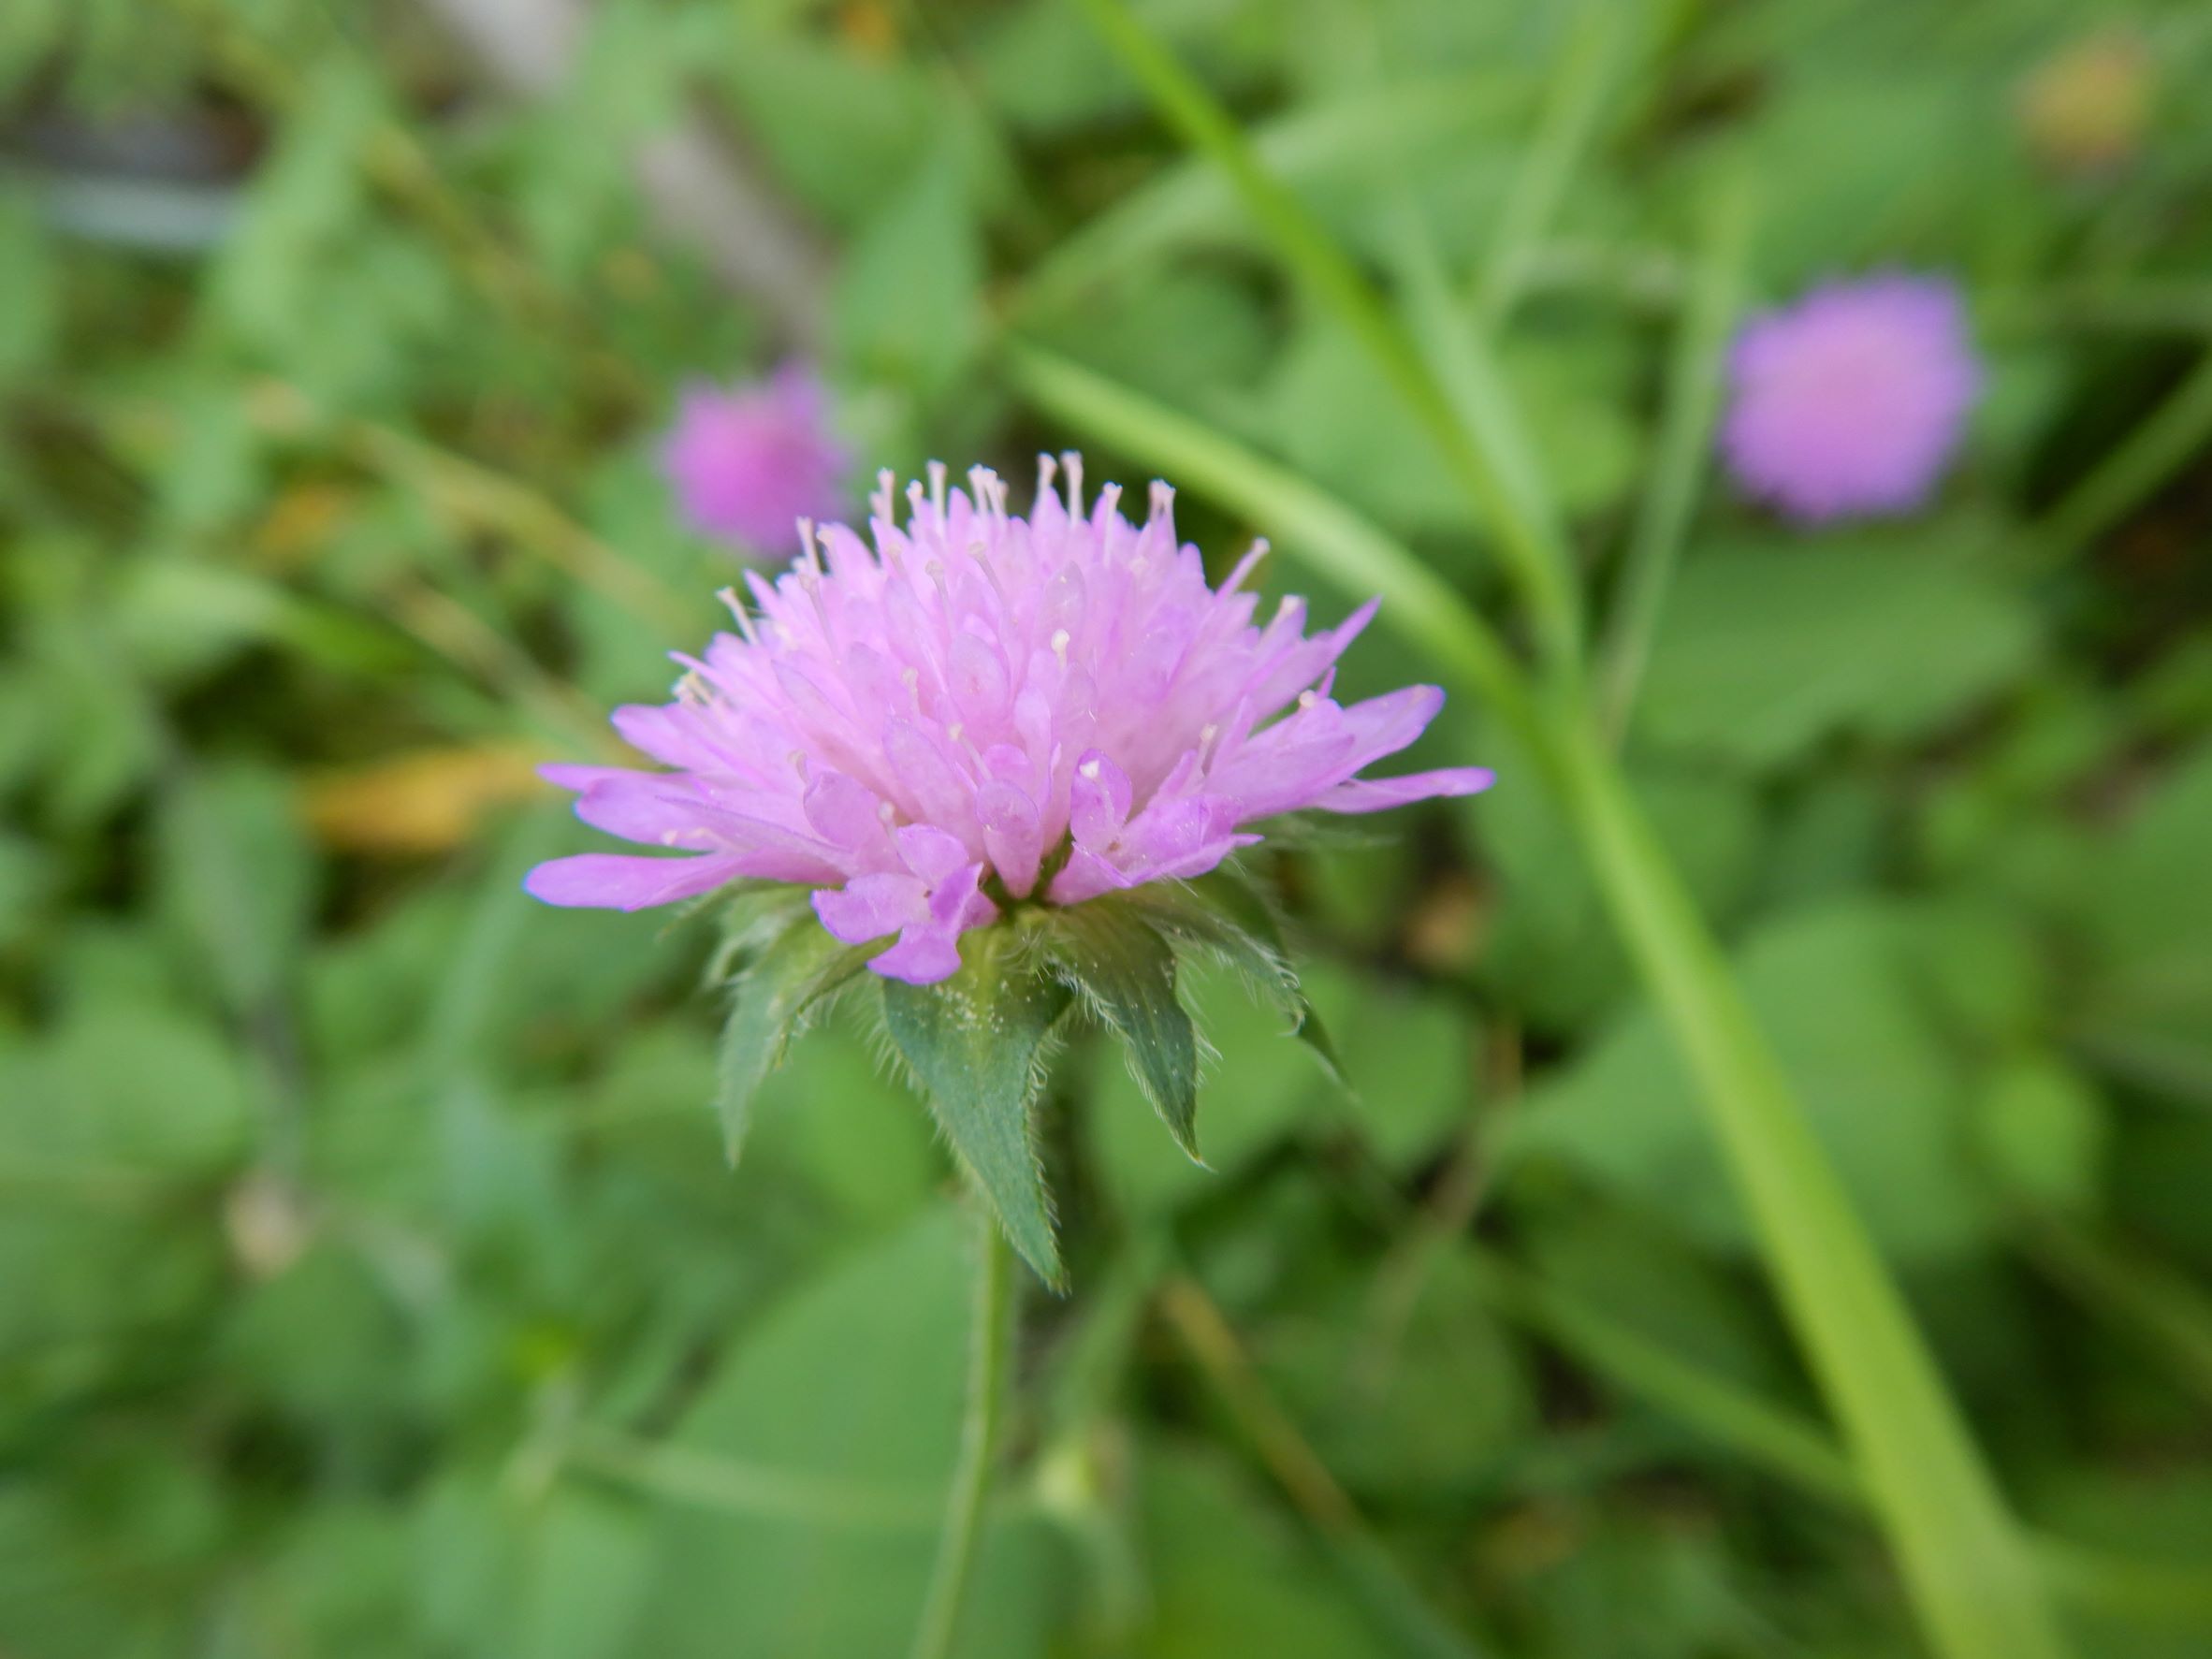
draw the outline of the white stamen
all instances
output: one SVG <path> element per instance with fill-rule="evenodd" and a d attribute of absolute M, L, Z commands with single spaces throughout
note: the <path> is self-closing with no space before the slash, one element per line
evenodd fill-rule
<path fill-rule="evenodd" d="M 1266 538 L 1256 538 L 1244 556 L 1240 560 L 1218 590 L 1219 596 L 1226 597 L 1239 591 L 1245 581 L 1262 563 L 1272 549 Z"/>
<path fill-rule="evenodd" d="M 1300 693 L 1297 701 L 1301 710 L 1309 710 L 1320 701 L 1316 691 L 1309 689 Z"/>
<path fill-rule="evenodd" d="M 1050 648 L 1058 661 L 1065 666 L 1071 639 L 1070 632 L 1065 627 L 1055 631 L 1049 641 Z"/>
<path fill-rule="evenodd" d="M 716 595 L 732 616 L 741 637 L 749 645 L 757 646 L 759 642 L 753 620 L 734 586 L 724 586 Z"/>
<path fill-rule="evenodd" d="M 1071 450 L 1063 453 L 1061 458 L 1067 473 L 1067 492 L 1068 509 L 1071 517 L 1080 517 L 1083 514 L 1082 488 L 1083 478 L 1082 458 L 1079 452 Z"/>
<path fill-rule="evenodd" d="M 1100 775 L 1100 764 L 1096 758 L 1085 761 L 1079 764 L 1077 771 L 1084 779 L 1095 781 Z"/>

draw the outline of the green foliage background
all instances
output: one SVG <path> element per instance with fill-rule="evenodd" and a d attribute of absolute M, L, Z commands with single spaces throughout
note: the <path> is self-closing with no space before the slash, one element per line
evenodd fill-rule
<path fill-rule="evenodd" d="M 12 0 L 0 45 L 0 1655 L 870 1656 L 904 1649 L 958 1434 L 968 1248 L 927 1113 L 835 1018 L 768 1078 L 734 1174 L 716 1127 L 711 929 L 531 905 L 521 870 L 589 841 L 525 763 L 602 750 L 604 705 L 660 695 L 735 567 L 676 526 L 651 456 L 677 383 L 759 371 L 809 327 L 869 462 L 1024 458 L 1076 438 L 1022 405 L 1001 371 L 1010 329 L 1264 451 L 1361 510 L 1481 601 L 1497 582 L 1458 486 L 1346 330 L 1288 286 L 1223 180 L 1185 156 L 1067 0 L 605 0 L 555 88 L 504 92 L 428 10 L 398 0 Z M 2212 1636 L 2212 502 L 2200 358 L 2212 320 L 2212 12 L 2198 5 L 1506 4 L 1216 0 L 1142 8 L 1338 237 L 1387 270 L 1383 182 L 1407 191 L 1501 356 L 1602 614 L 1653 475 L 1667 363 L 1715 179 L 1753 179 L 1752 298 L 1886 263 L 1954 271 L 1969 287 L 1992 380 L 1964 464 L 1929 514 L 1896 528 L 1802 535 L 1708 488 L 1623 743 L 1626 769 L 1708 911 L 2036 1546 L 2083 1653 L 2189 1655 Z M 1073 1295 L 1026 1300 L 1010 1453 L 959 1650 L 964 1654 L 1875 1655 L 1920 1652 L 1906 1608 L 1757 1270 L 1754 1242 L 1689 1090 L 1545 794 L 1511 771 L 1492 794 L 1276 862 L 1351 1094 L 1226 977 L 1184 985 L 1216 1051 L 1200 1099 L 1206 1171 L 1182 1158 L 1110 1044 L 1079 1043 L 1056 1071 L 1044 1120 Z M 733 147 L 823 258 L 795 313 L 732 291 L 684 223 L 655 225 L 632 163 L 688 115 Z M 2142 124 L 2100 158 L 2034 89 L 2085 51 L 2143 81 Z M 1491 758 L 1482 711 L 1456 704 L 1422 748 L 1433 764 Z M 1252 529 L 1186 491 L 1184 527 L 1225 568 Z M 1419 670 L 1378 630 L 1346 663 L 1346 688 L 1375 691 Z M 1143 473 L 1094 446 L 1092 478 Z"/>

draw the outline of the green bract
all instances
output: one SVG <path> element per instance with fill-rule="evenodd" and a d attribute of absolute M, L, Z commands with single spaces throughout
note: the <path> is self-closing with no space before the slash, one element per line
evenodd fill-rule
<path fill-rule="evenodd" d="M 1180 963 L 1200 954 L 1233 968 L 1336 1076 L 1335 1055 L 1297 979 L 1270 898 L 1251 872 L 1239 867 L 1062 907 L 1029 906 L 968 939 L 961 971 L 937 984 L 918 985 L 861 973 L 876 946 L 844 946 L 823 932 L 802 902 L 745 909 L 734 918 L 717 1103 L 732 1161 L 741 1151 L 756 1093 L 796 1038 L 845 992 L 854 993 L 929 1107 L 947 1142 L 1015 1249 L 1045 1283 L 1065 1288 L 1049 1186 L 1037 1149 L 1036 1114 L 1054 1051 L 1073 1026 L 1085 1024 L 1119 1041 L 1135 1081 L 1183 1153 L 1203 1164 L 1197 1117 L 1202 1039 L 1176 989 Z"/>

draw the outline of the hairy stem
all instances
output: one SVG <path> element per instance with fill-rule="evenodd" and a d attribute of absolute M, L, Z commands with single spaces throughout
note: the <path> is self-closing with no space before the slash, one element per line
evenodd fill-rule
<path fill-rule="evenodd" d="M 988 1205 L 978 1199 L 970 1204 L 977 1230 L 975 1299 L 968 1390 L 959 1451 L 948 1495 L 937 1558 L 912 1645 L 911 1659 L 946 1659 L 954 1652 L 953 1641 L 982 1533 L 982 1518 L 990 1487 L 1010 1367 L 1013 1304 L 1011 1253 Z"/>

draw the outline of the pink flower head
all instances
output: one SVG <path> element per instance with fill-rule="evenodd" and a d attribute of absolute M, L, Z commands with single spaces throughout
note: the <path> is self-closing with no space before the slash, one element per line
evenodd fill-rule
<path fill-rule="evenodd" d="M 682 517 L 706 535 L 779 556 L 794 545 L 798 519 L 833 517 L 846 510 L 841 486 L 851 458 L 828 428 L 828 394 L 815 372 L 804 363 L 790 362 L 767 380 L 726 391 L 702 382 L 687 387 L 661 455 L 662 468 L 675 489 Z"/>
<path fill-rule="evenodd" d="M 1263 628 L 1243 583 L 1266 549 L 1257 546 L 1218 590 L 1209 587 L 1198 549 L 1176 541 L 1169 488 L 1155 484 L 1147 521 L 1130 523 L 1112 485 L 1084 507 L 1078 458 L 1069 457 L 1065 502 L 1044 459 L 1032 516 L 1011 516 L 1003 483 L 979 467 L 967 492 L 948 489 L 942 466 L 908 490 L 908 523 L 896 525 L 889 473 L 872 501 L 872 544 L 833 524 L 773 584 L 749 572 L 751 610 L 729 593 L 738 633 L 717 634 L 663 706 L 624 706 L 613 718 L 623 738 L 673 771 L 556 765 L 546 776 L 578 793 L 584 822 L 675 856 L 581 855 L 538 866 L 527 889 L 549 904 L 634 909 L 691 897 L 743 877 L 808 884 L 827 931 L 851 944 L 898 935 L 869 965 L 882 976 L 930 984 L 957 970 L 959 935 L 996 920 L 1004 902 L 1071 905 L 1137 884 L 1199 876 L 1259 838 L 1246 825 L 1303 808 L 1355 813 L 1488 788 L 1492 773 L 1465 767 L 1371 781 L 1356 775 L 1413 742 L 1442 706 L 1441 691 L 1419 685 L 1346 706 L 1330 697 L 1334 662 L 1375 613 L 1372 601 L 1337 628 L 1308 637 L 1302 600 L 1287 598 Z"/>
<path fill-rule="evenodd" d="M 1740 332 L 1729 361 L 1731 400 L 1720 441 L 1729 465 L 1743 488 L 1801 523 L 1909 512 L 1928 497 L 1956 449 L 1982 381 L 1957 290 L 1944 280 L 1893 273 L 1814 288 L 1793 305 L 1754 317 Z"/>

